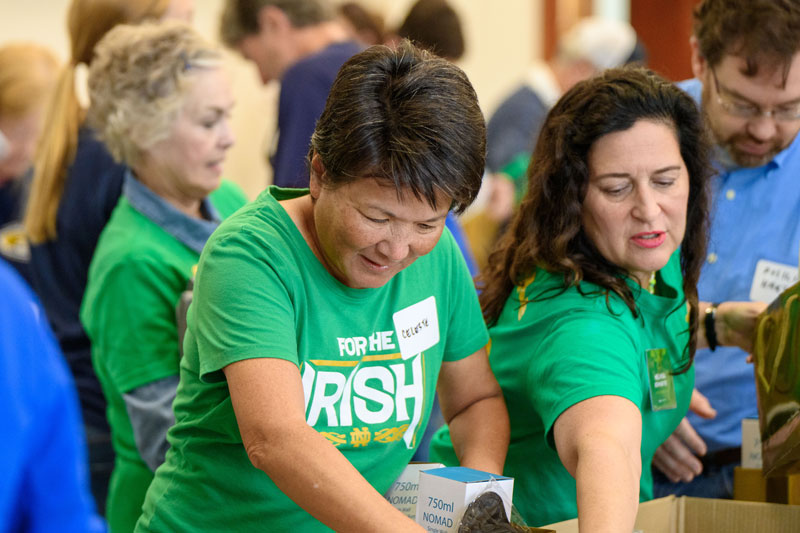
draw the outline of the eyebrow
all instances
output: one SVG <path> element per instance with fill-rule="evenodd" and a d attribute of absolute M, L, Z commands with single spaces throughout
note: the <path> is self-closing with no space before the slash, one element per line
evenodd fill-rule
<path fill-rule="evenodd" d="M 210 106 L 206 106 L 202 112 L 213 112 L 217 114 L 224 114 L 228 112 L 232 109 L 234 105 L 232 103 L 230 106 L 224 107 L 214 105 Z"/>
<path fill-rule="evenodd" d="M 593 179 L 614 178 L 626 178 L 632 176 L 628 173 L 622 172 L 610 172 L 608 173 L 602 174 L 594 176 Z M 655 170 L 652 175 L 660 174 L 675 170 L 680 171 L 681 167 L 680 165 L 672 165 Z"/>
<path fill-rule="evenodd" d="M 729 88 L 723 85 L 718 83 L 719 88 L 733 98 L 741 100 L 755 107 L 762 108 L 761 105 L 742 95 L 738 91 Z M 785 107 L 800 104 L 800 96 L 796 97 L 796 98 L 783 102 L 777 104 L 772 107 Z"/>
<path fill-rule="evenodd" d="M 194 108 L 188 112 L 196 114 L 194 116 L 201 116 L 210 113 L 214 113 L 215 116 L 229 114 L 235 105 L 234 100 L 225 106 L 214 104 L 199 103 L 201 104 L 192 107 Z"/>
<path fill-rule="evenodd" d="M 389 217 L 398 219 L 403 220 L 401 217 L 399 217 L 393 213 L 377 206 L 367 204 L 367 207 L 374 209 Z M 420 221 L 414 221 L 417 222 L 428 223 L 437 222 L 446 218 L 447 213 L 439 216 L 433 217 L 429 219 Z"/>

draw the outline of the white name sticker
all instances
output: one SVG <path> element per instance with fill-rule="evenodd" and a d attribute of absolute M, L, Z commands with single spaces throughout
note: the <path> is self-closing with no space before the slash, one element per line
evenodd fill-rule
<path fill-rule="evenodd" d="M 776 299 L 784 290 L 798 281 L 798 267 L 796 266 L 782 264 L 762 259 L 758 261 L 752 283 L 749 296 L 752 301 L 761 301 L 769 303 Z"/>
<path fill-rule="evenodd" d="M 435 297 L 432 296 L 393 314 L 393 320 L 402 359 L 410 358 L 437 344 L 440 340 L 438 318 Z"/>

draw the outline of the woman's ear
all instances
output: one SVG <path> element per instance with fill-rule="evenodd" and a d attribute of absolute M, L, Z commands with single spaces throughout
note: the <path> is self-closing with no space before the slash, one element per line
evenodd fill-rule
<path fill-rule="evenodd" d="M 315 200 L 319 197 L 320 189 L 322 188 L 323 184 L 325 169 L 320 156 L 315 151 L 311 158 L 309 188 L 310 194 L 313 200 Z"/>

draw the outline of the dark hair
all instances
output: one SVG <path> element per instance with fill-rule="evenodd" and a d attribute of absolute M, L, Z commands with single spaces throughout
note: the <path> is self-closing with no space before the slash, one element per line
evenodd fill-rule
<path fill-rule="evenodd" d="M 696 103 L 686 94 L 653 72 L 638 68 L 608 69 L 600 76 L 578 83 L 561 98 L 546 118 L 528 170 L 528 190 L 512 223 L 489 257 L 489 263 L 480 283 L 482 290 L 480 298 L 485 319 L 490 324 L 496 322 L 512 289 L 526 278 L 539 266 L 564 275 L 564 287 L 577 286 L 583 280 L 601 286 L 606 294 L 613 292 L 623 300 L 634 315 L 638 316 L 633 292 L 626 282 L 628 272 L 603 257 L 582 227 L 582 210 L 589 180 L 588 153 L 593 144 L 606 134 L 630 129 L 637 120 L 646 119 L 666 123 L 675 130 L 681 155 L 688 171 L 690 184 L 685 235 L 681 244 L 680 260 L 685 295 L 690 304 L 690 337 L 688 367 L 693 357 L 698 323 L 696 286 L 705 255 L 708 219 L 709 144 Z"/>
<path fill-rule="evenodd" d="M 412 7 L 397 32 L 399 37 L 408 39 L 418 46 L 449 60 L 457 60 L 464 54 L 465 46 L 460 20 L 455 10 L 444 0 L 418 0 Z"/>
<path fill-rule="evenodd" d="M 237 47 L 246 36 L 259 33 L 259 13 L 263 7 L 273 6 L 284 12 L 292 25 L 298 28 L 317 24 L 333 19 L 335 12 L 328 0 L 226 0 L 220 21 L 220 36 L 223 43 L 229 47 Z"/>
<path fill-rule="evenodd" d="M 368 10 L 357 2 L 347 2 L 342 4 L 338 8 L 338 12 L 352 27 L 358 38 L 363 42 L 369 45 L 384 43 L 384 24 L 383 17 L 379 14 Z"/>
<path fill-rule="evenodd" d="M 800 50 L 800 3 L 795 0 L 705 0 L 694 9 L 694 34 L 698 41 L 700 53 L 712 68 L 718 65 L 724 56 L 729 54 L 742 57 L 746 60 L 746 69 L 743 74 L 750 77 L 757 75 L 760 66 L 770 69 L 782 69 L 785 82 L 793 56 Z"/>
<path fill-rule="evenodd" d="M 316 152 L 324 165 L 326 185 L 335 186 L 366 177 L 374 177 L 388 180 L 400 191 L 410 189 L 417 198 L 424 198 L 434 207 L 438 190 L 452 198 L 454 211 L 461 212 L 474 200 L 480 187 L 485 160 L 485 123 L 473 88 L 463 71 L 451 63 L 416 47 L 405 40 L 395 49 L 380 45 L 371 47 L 348 60 L 339 71 L 311 140 L 309 160 Z"/>

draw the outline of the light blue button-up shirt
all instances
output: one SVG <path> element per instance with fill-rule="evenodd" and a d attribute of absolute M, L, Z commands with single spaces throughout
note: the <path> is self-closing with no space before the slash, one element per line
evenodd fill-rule
<path fill-rule="evenodd" d="M 772 292 L 774 296 L 797 280 L 798 256 L 800 252 L 800 134 L 789 146 L 764 165 L 752 168 L 724 168 L 720 162 L 729 158 L 718 152 L 716 166 L 719 172 L 712 182 L 711 228 L 708 252 L 698 286 L 700 300 L 715 302 L 745 300 Z M 715 419 L 705 420 L 691 414 L 689 419 L 712 451 L 741 445 L 741 419 L 758 417 L 753 365 L 745 363 L 746 354 L 739 349 L 720 347 L 714 351 L 698 350 L 696 357 L 696 387 L 707 396 L 718 413 Z M 694 79 L 677 84 L 699 103 L 702 87 L 699 80 Z M 783 275 L 764 275 L 765 260 L 784 266 Z M 793 277 L 785 275 L 785 271 L 793 272 Z"/>

